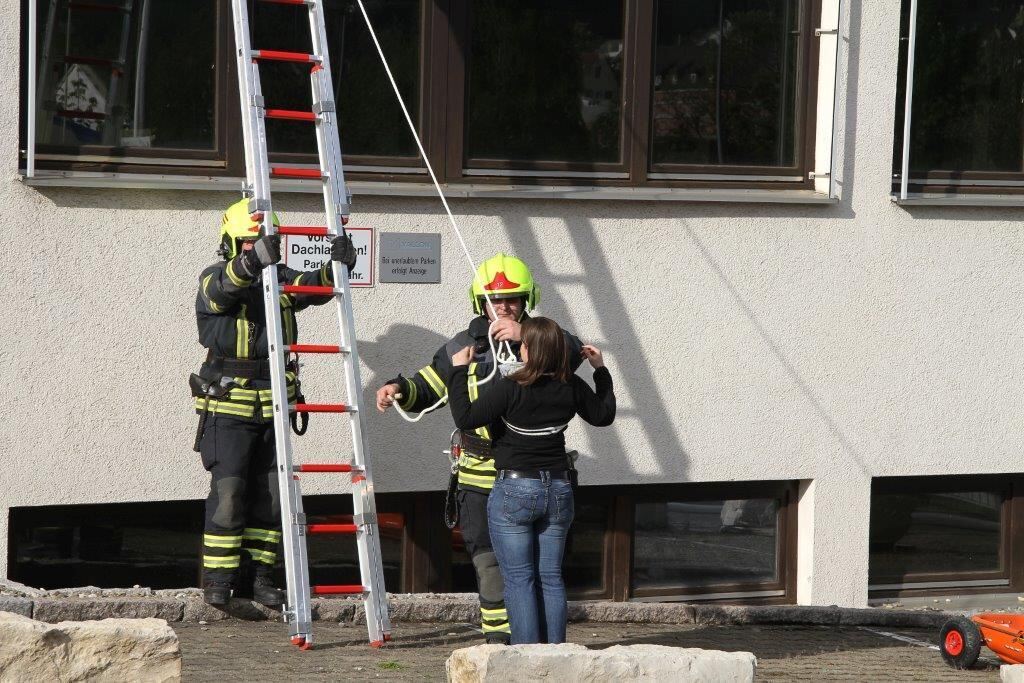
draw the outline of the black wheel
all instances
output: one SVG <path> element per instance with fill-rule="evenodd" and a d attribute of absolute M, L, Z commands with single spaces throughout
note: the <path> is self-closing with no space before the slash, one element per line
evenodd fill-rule
<path fill-rule="evenodd" d="M 983 641 L 980 629 L 972 620 L 962 616 L 958 616 L 946 622 L 940 630 L 939 647 L 942 656 L 946 663 L 956 669 L 967 669 L 973 666 L 978 659 Z"/>

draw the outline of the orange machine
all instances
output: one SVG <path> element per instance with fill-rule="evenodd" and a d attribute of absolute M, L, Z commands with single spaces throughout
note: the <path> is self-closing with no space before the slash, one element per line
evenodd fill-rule
<path fill-rule="evenodd" d="M 977 661 L 983 643 L 1004 662 L 1011 664 L 1024 664 L 1024 614 L 983 613 L 970 618 L 959 616 L 946 622 L 940 632 L 939 648 L 943 658 L 950 666 L 959 669 L 968 669 Z"/>

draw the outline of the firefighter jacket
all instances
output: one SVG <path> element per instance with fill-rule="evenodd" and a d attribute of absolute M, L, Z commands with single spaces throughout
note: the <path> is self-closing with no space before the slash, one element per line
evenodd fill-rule
<path fill-rule="evenodd" d="M 208 379 L 215 379 L 221 374 L 219 366 L 226 359 L 244 359 L 265 360 L 269 356 L 263 293 L 259 277 L 252 279 L 245 278 L 235 259 L 211 265 L 201 272 L 196 303 L 196 311 L 199 341 L 210 352 L 199 374 Z M 265 371 L 254 377 L 233 377 L 234 385 L 227 396 L 220 400 L 197 396 L 195 403 L 196 412 L 208 411 L 257 422 L 272 419 L 273 413 L 269 370 L 264 366 Z M 298 331 L 295 313 L 309 306 L 327 303 L 333 297 L 293 294 L 280 294 L 283 340 L 285 344 L 297 343 Z M 330 261 L 317 271 L 299 272 L 277 264 L 278 282 L 285 284 L 328 286 L 334 284 Z M 288 397 L 291 402 L 298 393 L 297 373 L 291 368 L 286 372 Z"/>
<path fill-rule="evenodd" d="M 453 337 L 436 352 L 431 362 L 411 377 L 400 376 L 388 382 L 400 385 L 402 397 L 397 404 L 406 412 L 420 412 L 447 396 L 446 382 L 451 373 L 451 356 L 466 346 L 473 346 L 475 351 L 467 373 L 468 392 L 471 403 L 491 388 L 491 382 L 478 386 L 478 381 L 487 377 L 493 368 L 494 361 L 488 341 L 489 320 L 483 315 L 472 320 L 468 328 Z M 496 471 L 489 452 L 490 429 L 485 426 L 474 430 L 474 434 L 464 443 L 458 466 L 459 488 L 488 493 L 493 487 Z M 582 344 L 578 338 L 566 331 L 571 367 L 574 372 L 582 362 Z M 512 343 L 512 348 L 519 359 L 519 343 Z"/>

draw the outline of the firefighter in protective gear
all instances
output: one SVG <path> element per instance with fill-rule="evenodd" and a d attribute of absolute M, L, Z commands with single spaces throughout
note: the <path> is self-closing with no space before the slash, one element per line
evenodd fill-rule
<path fill-rule="evenodd" d="M 519 360 L 520 323 L 539 302 L 539 290 L 527 265 L 516 257 L 500 253 L 481 264 L 469 292 L 475 317 L 470 322 L 468 328 L 452 338 L 436 352 L 431 362 L 409 378 L 400 375 L 379 388 L 376 398 L 378 410 L 385 411 L 396 402 L 405 411 L 422 411 L 447 396 L 446 381 L 450 373 L 452 355 L 468 346 L 474 346 L 474 357 L 468 368 L 468 386 L 470 399 L 475 400 L 491 388 L 491 383 L 478 386 L 477 382 L 490 374 L 495 362 L 488 340 L 488 328 L 496 320 L 493 331 L 496 346 L 505 341 Z M 488 643 L 508 643 L 511 635 L 503 594 L 504 585 L 490 539 L 486 512 L 487 498 L 494 484 L 496 472 L 490 453 L 490 430 L 483 426 L 472 433 L 462 433 L 462 450 L 457 466 L 460 529 L 476 572 L 480 602 L 482 631 Z M 581 362 L 582 343 L 573 334 L 566 333 L 571 367 L 575 370 Z M 487 306 L 484 291 L 490 297 L 494 311 Z"/>
<path fill-rule="evenodd" d="M 203 542 L 204 596 L 207 603 L 224 606 L 232 595 L 251 597 L 262 604 L 277 605 L 284 603 L 284 592 L 274 587 L 272 577 L 281 532 L 268 346 L 263 294 L 260 284 L 263 268 L 276 264 L 278 280 L 286 284 L 333 286 L 331 260 L 346 264 L 350 273 L 358 257 L 347 235 L 332 240 L 330 261 L 318 270 L 300 273 L 280 264 L 280 235 L 260 235 L 260 225 L 250 214 L 245 198 L 229 207 L 222 218 L 220 254 L 223 260 L 206 268 L 200 275 L 196 307 L 199 341 L 209 351 L 199 373 L 190 378 L 201 427 L 196 442 L 204 468 L 211 473 L 211 486 L 206 508 Z M 280 295 L 283 338 L 285 345 L 297 342 L 296 313 L 309 306 L 327 303 L 332 297 L 294 294 Z M 289 401 L 300 395 L 295 366 L 290 363 L 286 373 Z"/>

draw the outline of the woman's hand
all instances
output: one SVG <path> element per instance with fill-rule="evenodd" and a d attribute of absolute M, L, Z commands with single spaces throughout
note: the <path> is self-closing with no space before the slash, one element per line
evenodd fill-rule
<path fill-rule="evenodd" d="M 452 363 L 455 367 L 468 365 L 472 359 L 474 351 L 473 346 L 466 346 L 452 356 Z"/>
<path fill-rule="evenodd" d="M 603 354 L 596 346 L 590 345 L 584 345 L 582 348 L 581 355 L 589 361 L 592 367 L 596 369 L 604 366 Z"/>

